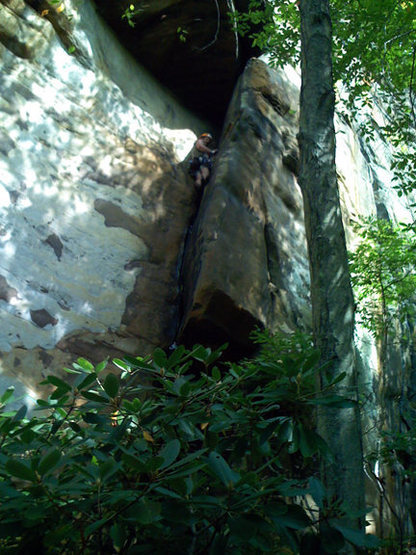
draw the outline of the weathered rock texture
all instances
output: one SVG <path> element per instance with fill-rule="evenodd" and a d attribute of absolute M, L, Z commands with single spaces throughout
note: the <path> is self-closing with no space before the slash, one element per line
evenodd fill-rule
<path fill-rule="evenodd" d="M 198 216 L 189 239 L 184 268 L 185 312 L 182 331 L 185 341 L 200 340 L 207 335 L 220 341 L 227 336 L 237 344 L 248 347 L 248 332 L 256 325 L 285 330 L 303 326 L 309 321 L 308 281 L 309 277 L 303 223 L 302 197 L 294 174 L 297 163 L 296 133 L 298 96 L 296 89 L 284 84 L 282 77 L 262 62 L 253 59 L 249 64 L 238 85 L 226 119 L 220 150 L 213 177 L 205 192 Z"/>
<path fill-rule="evenodd" d="M 5 385 L 14 379 L 33 390 L 44 372 L 57 371 L 79 355 L 96 360 L 126 352 L 135 353 L 172 341 L 176 332 L 178 308 L 178 267 L 188 221 L 193 211 L 193 192 L 185 172 L 179 164 L 189 150 L 204 124 L 187 112 L 124 51 L 87 2 L 72 12 L 69 3 L 61 14 L 49 6 L 44 17 L 20 0 L 0 4 L 0 56 L 2 69 L 0 76 L 0 268 L 1 374 Z M 66 44 L 74 44 L 73 56 L 68 53 Z"/>

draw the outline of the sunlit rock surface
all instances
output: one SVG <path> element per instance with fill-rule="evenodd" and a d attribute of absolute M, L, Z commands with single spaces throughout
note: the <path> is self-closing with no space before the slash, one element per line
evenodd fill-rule
<path fill-rule="evenodd" d="M 178 265 L 187 224 L 193 210 L 193 193 L 184 171 L 178 164 L 186 155 L 204 124 L 187 112 L 127 54 L 97 17 L 90 3 L 86 2 L 74 9 L 66 2 L 64 13 L 54 13 L 51 5 L 43 16 L 19 0 L 0 4 L 0 302 L 0 373 L 5 384 L 18 380 L 33 389 L 44 372 L 57 372 L 80 354 L 96 361 L 117 353 L 150 351 L 153 345 L 169 344 L 176 334 L 178 298 Z"/>

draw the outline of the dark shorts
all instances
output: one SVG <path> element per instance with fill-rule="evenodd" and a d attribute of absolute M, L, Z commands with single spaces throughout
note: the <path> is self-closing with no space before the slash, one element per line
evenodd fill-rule
<path fill-rule="evenodd" d="M 195 178 L 197 173 L 199 172 L 201 167 L 205 167 L 209 169 L 209 171 L 211 171 L 213 162 L 211 157 L 207 155 L 203 155 L 196 157 L 195 157 L 190 161 L 189 170 L 189 174 L 193 177 Z"/>

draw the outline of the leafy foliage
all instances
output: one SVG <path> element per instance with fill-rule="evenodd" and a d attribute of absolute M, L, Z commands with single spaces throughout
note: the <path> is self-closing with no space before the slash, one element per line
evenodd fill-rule
<path fill-rule="evenodd" d="M 409 87 L 412 73 L 412 64 L 416 26 L 415 21 L 416 7 L 413 1 L 407 0 L 400 2 L 393 0 L 385 0 L 381 2 L 375 2 L 371 0 L 349 0 L 332 2 L 332 14 L 334 41 L 334 54 L 336 78 L 349 79 L 353 92 L 357 86 L 356 94 L 360 94 L 363 86 L 370 87 L 373 82 L 399 90 L 404 90 Z"/>
<path fill-rule="evenodd" d="M 250 0 L 247 12 L 234 12 L 229 14 L 240 35 L 250 38 L 253 46 L 258 48 L 269 55 L 271 64 L 282 66 L 289 63 L 297 63 L 300 57 L 299 28 L 300 23 L 298 10 L 296 4 L 291 0 Z"/>
<path fill-rule="evenodd" d="M 140 7 L 136 7 L 134 4 L 130 4 L 124 11 L 121 17 L 121 18 L 127 22 L 130 27 L 134 28 L 136 23 L 135 18 L 144 11 L 144 9 Z"/>
<path fill-rule="evenodd" d="M 416 4 L 410 0 L 399 2 L 392 0 L 377 2 L 370 0 L 334 1 L 332 12 L 334 45 L 334 66 L 335 76 L 348 86 L 350 101 L 347 105 L 351 111 L 362 111 L 366 104 L 374 104 L 373 92 L 376 84 L 378 96 L 383 98 L 383 109 L 386 121 L 383 125 L 377 124 L 370 118 L 362 130 L 369 139 L 375 130 L 391 143 L 394 151 L 392 169 L 399 194 L 408 193 L 416 188 L 416 162 L 414 145 L 416 140 L 415 85 L 415 66 Z"/>
<path fill-rule="evenodd" d="M 394 317 L 404 318 L 414 313 L 414 305 L 413 298 L 416 287 L 416 250 L 413 239 L 413 234 L 401 226 L 393 226 L 390 221 L 368 218 L 355 226 L 355 230 L 359 233 L 361 240 L 355 252 L 350 254 L 350 268 L 357 301 L 357 307 L 361 322 L 364 326 L 376 335 L 382 334 L 389 326 Z"/>
<path fill-rule="evenodd" d="M 393 150 L 392 169 L 399 195 L 406 194 L 416 189 L 416 154 L 414 145 L 416 140 L 416 49 L 415 43 L 416 27 L 416 4 L 411 0 L 402 1 L 386 0 L 379 2 L 372 0 L 332 0 L 331 5 L 331 15 L 333 30 L 333 58 L 334 80 L 342 82 L 348 95 L 344 98 L 349 115 L 366 112 L 367 116 L 360 126 L 360 130 L 367 141 L 371 140 L 376 132 L 391 143 Z M 232 15 L 240 34 L 251 38 L 253 45 L 269 55 L 270 63 L 279 66 L 298 63 L 300 55 L 300 29 L 299 3 L 291 0 L 250 0 L 247 12 Z M 368 110 L 375 102 L 374 93 L 376 88 L 379 99 L 383 97 L 382 108 L 386 122 L 382 124 L 375 122 Z"/>
<path fill-rule="evenodd" d="M 416 427 L 415 429 L 416 420 L 415 405 L 411 410 L 410 414 L 406 415 L 406 426 L 403 426 L 404 430 L 395 432 L 389 431 L 382 432 L 382 446 L 380 452 L 381 460 L 386 463 L 403 477 L 405 480 L 412 481 L 416 479 Z"/>
<path fill-rule="evenodd" d="M 76 378 L 72 383 L 51 375 L 43 383 L 54 388 L 47 400 L 38 400 L 38 414 L 30 419 L 25 419 L 25 409 L 7 412 L 4 408 L 13 398 L 11 388 L 0 399 L 4 410 L 0 415 L 0 548 L 2 553 L 23 553 L 27 550 L 45 553 L 141 553 L 145 552 L 194 553 L 294 553 L 300 551 L 310 553 L 322 541 L 332 551 L 347 542 L 360 546 L 375 546 L 375 538 L 344 527 L 342 505 L 328 502 L 322 483 L 313 476 L 317 454 L 331 456 L 324 442 L 313 429 L 312 409 L 317 402 L 337 405 L 350 401 L 331 397 L 329 376 L 325 397 L 315 398 L 313 376 L 319 365 L 319 355 L 303 337 L 276 338 L 259 333 L 256 339 L 264 348 L 256 360 L 240 364 L 216 365 L 221 353 L 197 345 L 189 352 L 182 345 L 169 355 L 157 348 L 151 357 L 129 357 L 113 360 L 122 374 L 107 373 L 103 378 L 105 363 L 95 366 L 81 357 L 68 372 Z M 326 527 L 325 538 L 319 536 L 313 511 L 305 511 L 307 494 L 311 495 L 320 511 L 320 523 Z"/>

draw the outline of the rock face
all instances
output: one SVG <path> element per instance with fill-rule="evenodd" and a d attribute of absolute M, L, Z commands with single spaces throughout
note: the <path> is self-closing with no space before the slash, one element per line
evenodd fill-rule
<path fill-rule="evenodd" d="M 181 106 L 173 96 L 143 70 L 118 43 L 88 0 L 74 10 L 68 0 L 63 11 L 43 0 L 30 0 L 32 7 L 20 0 L 0 0 L 0 371 L 0 389 L 14 382 L 23 396 L 33 394 L 43 374 L 58 371 L 79 355 L 96 362 L 109 357 L 148 353 L 156 346 L 166 347 L 173 341 L 231 344 L 229 355 L 237 358 L 250 352 L 249 332 L 257 325 L 285 331 L 310 328 L 309 275 L 301 194 L 295 178 L 298 170 L 297 133 L 299 78 L 293 69 L 276 72 L 259 60 L 251 60 L 238 83 L 227 114 L 211 180 L 198 206 L 185 161 L 198 133 L 210 127 Z M 216 39 L 217 19 L 216 2 L 163 1 L 148 6 L 138 19 L 136 30 L 144 33 L 135 53 L 147 59 L 156 75 L 166 67 L 185 90 L 174 89 L 194 109 L 216 119 L 224 112 L 241 61 L 232 28 L 225 31 L 224 10 L 229 2 L 220 2 L 220 32 Z M 350 224 L 360 216 L 376 215 L 396 221 L 411 221 L 407 200 L 399 197 L 392 186 L 389 150 L 379 135 L 364 143 L 357 133 L 358 126 L 337 115 L 337 166 L 344 223 L 350 248 L 356 241 Z M 374 340 L 363 330 L 357 330 L 357 346 L 363 395 L 366 399 L 364 429 L 374 430 L 374 422 L 396 432 L 401 429 L 401 410 L 414 393 L 414 351 L 390 345 L 388 371 L 382 374 Z M 398 477 L 387 476 L 391 498 L 403 500 L 395 509 L 407 533 L 416 525 L 415 487 L 401 484 Z M 373 485 L 369 487 L 369 504 L 378 506 L 379 486 L 386 477 L 372 465 Z M 365 434 L 366 451 L 379 454 L 379 436 L 373 431 Z M 109 3 L 102 1 L 97 10 L 114 19 Z M 186 42 L 179 40 L 177 28 L 185 17 Z M 203 96 L 195 98 L 194 81 L 206 88 Z M 382 111 L 375 109 L 362 117 L 384 118 Z M 383 508 L 374 510 L 374 521 L 382 521 Z M 202 48 L 214 38 L 203 54 L 192 46 Z"/>
<path fill-rule="evenodd" d="M 123 352 L 136 353 L 156 345 L 168 345 L 175 337 L 178 314 L 178 268 L 188 221 L 193 211 L 193 192 L 185 171 L 179 164 L 191 148 L 197 132 L 205 125 L 185 110 L 118 45 L 111 32 L 97 17 L 91 4 L 87 3 L 73 11 L 68 3 L 64 13 L 52 13 L 53 8 L 43 17 L 20 0 L 0 4 L 0 56 L 2 69 L 0 79 L 0 266 L 1 372 L 3 383 L 18 382 L 33 390 L 45 372 L 57 371 L 79 355 L 97 360 Z M 72 55 L 68 53 L 66 44 L 75 45 Z"/>
<path fill-rule="evenodd" d="M 185 296 L 185 314 L 182 331 L 184 341 L 193 341 L 207 336 L 222 341 L 227 337 L 240 346 L 249 345 L 248 334 L 254 325 L 287 330 L 305 326 L 309 320 L 308 283 L 309 278 L 303 220 L 302 198 L 295 176 L 297 160 L 296 132 L 298 101 L 297 90 L 284 82 L 283 77 L 258 60 L 253 60 L 249 64 L 237 87 L 226 118 L 220 151 L 213 176 L 205 192 L 198 216 L 189 239 L 184 270 Z"/>

